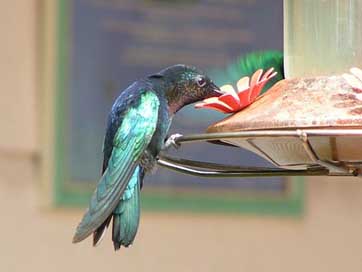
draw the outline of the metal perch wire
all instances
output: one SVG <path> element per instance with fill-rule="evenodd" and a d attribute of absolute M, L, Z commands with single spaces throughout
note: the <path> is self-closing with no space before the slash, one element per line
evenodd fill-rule
<path fill-rule="evenodd" d="M 216 178 L 279 176 L 361 176 L 362 162 L 362 154 L 358 158 L 353 154 L 342 154 L 339 147 L 342 143 L 343 146 L 350 145 L 355 146 L 354 150 L 362 150 L 362 129 L 289 129 L 287 130 L 256 130 L 233 132 L 212 133 L 198 134 L 183 136 L 172 136 L 177 144 L 181 145 L 189 143 L 206 142 L 218 142 L 245 147 L 243 143 L 249 144 L 254 150 L 247 148 L 275 164 L 277 167 L 273 168 L 267 167 L 245 167 L 228 165 L 175 158 L 167 155 L 161 155 L 158 159 L 158 164 L 163 167 L 179 172 L 196 176 Z M 255 143 L 258 139 L 263 139 L 265 143 L 269 143 L 269 146 L 273 146 L 274 140 L 282 137 L 285 146 L 279 146 L 281 153 L 276 156 L 270 153 L 270 150 L 265 150 Z M 289 156 L 294 155 L 295 159 L 300 161 L 291 165 L 285 165 L 278 163 L 278 157 Z M 321 140 L 327 144 L 321 145 L 314 144 L 316 139 L 320 142 Z M 325 155 L 327 149 L 332 156 L 329 157 Z M 283 149 L 286 145 L 288 149 Z M 288 150 L 287 155 L 284 150 Z"/>

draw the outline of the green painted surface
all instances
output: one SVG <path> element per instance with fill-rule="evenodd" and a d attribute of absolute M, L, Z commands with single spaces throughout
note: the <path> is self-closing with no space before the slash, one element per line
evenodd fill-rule
<path fill-rule="evenodd" d="M 189 195 L 175 193 L 149 192 L 143 192 L 141 199 L 142 206 L 144 210 L 171 211 L 212 212 L 222 212 L 241 213 L 262 214 L 285 215 L 299 216 L 303 213 L 304 193 L 304 185 L 303 178 L 293 178 L 290 192 L 286 193 L 278 197 L 272 196 L 246 198 L 234 195 L 232 197 L 224 195 L 212 196 L 206 196 L 202 193 Z M 54 205 L 66 207 L 85 207 L 89 202 L 95 186 L 88 184 L 83 185 L 73 184 L 66 175 L 67 171 L 65 162 L 66 128 L 65 122 L 67 111 L 67 87 L 69 67 L 68 63 L 69 29 L 70 19 L 67 1 L 58 0 L 57 25 L 57 44 L 56 91 L 56 106 L 54 114 L 54 120 L 56 125 L 55 134 L 55 152 L 54 161 L 55 167 L 53 192 Z"/>
<path fill-rule="evenodd" d="M 65 121 L 64 112 L 65 114 L 65 105 L 67 74 L 68 61 L 67 60 L 67 51 L 66 47 L 69 41 L 68 38 L 68 22 L 67 1 L 58 0 L 57 2 L 56 35 L 57 39 L 56 43 L 58 47 L 56 51 L 56 69 L 55 104 L 55 119 L 54 117 L 55 125 L 55 149 L 54 160 L 55 164 L 54 183 L 54 201 L 55 205 L 60 205 L 64 203 L 64 200 L 69 198 L 68 193 L 64 187 L 64 182 L 66 179 L 66 171 L 64 161 L 65 154 L 64 153 L 65 139 L 64 135 Z"/>

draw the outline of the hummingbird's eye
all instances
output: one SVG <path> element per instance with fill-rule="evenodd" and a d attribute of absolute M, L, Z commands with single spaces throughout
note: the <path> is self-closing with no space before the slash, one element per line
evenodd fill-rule
<path fill-rule="evenodd" d="M 206 84 L 207 83 L 205 78 L 200 76 L 200 77 L 197 78 L 196 81 L 199 87 L 204 87 Z"/>

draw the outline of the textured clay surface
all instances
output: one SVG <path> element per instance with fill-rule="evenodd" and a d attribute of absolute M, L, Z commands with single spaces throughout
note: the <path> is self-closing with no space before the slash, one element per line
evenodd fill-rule
<path fill-rule="evenodd" d="M 217 132 L 236 131 L 256 129 L 281 129 L 294 127 L 303 128 L 331 128 L 362 127 L 362 94 L 360 90 L 352 89 L 342 76 L 332 76 L 330 77 L 324 77 L 293 79 L 280 81 L 248 107 L 243 110 L 228 117 L 214 124 L 208 128 L 208 132 Z"/>

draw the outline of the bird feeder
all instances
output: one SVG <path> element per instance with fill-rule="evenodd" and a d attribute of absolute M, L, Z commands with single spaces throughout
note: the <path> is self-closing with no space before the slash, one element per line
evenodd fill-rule
<path fill-rule="evenodd" d="M 362 70 L 353 67 L 362 67 L 362 38 L 360 16 L 362 16 L 362 1 L 330 1 L 284 0 L 284 31 L 285 43 L 284 61 L 286 79 L 278 82 L 263 95 L 243 104 L 238 97 L 225 96 L 217 100 L 206 100 L 202 106 L 218 107 L 230 112 L 245 104 L 245 108 L 212 125 L 202 134 L 174 137 L 174 141 L 181 145 L 205 141 L 215 144 L 231 145 L 251 151 L 274 164 L 275 168 L 234 166 L 181 159 L 163 155 L 159 156 L 158 164 L 166 168 L 193 175 L 211 177 L 290 176 L 362 176 Z M 253 89 L 253 84 L 257 87 L 258 82 L 263 82 L 262 73 L 257 71 L 250 80 L 249 92 Z M 265 78 L 273 74 L 267 71 Z M 252 93 L 247 97 L 254 97 Z"/>

